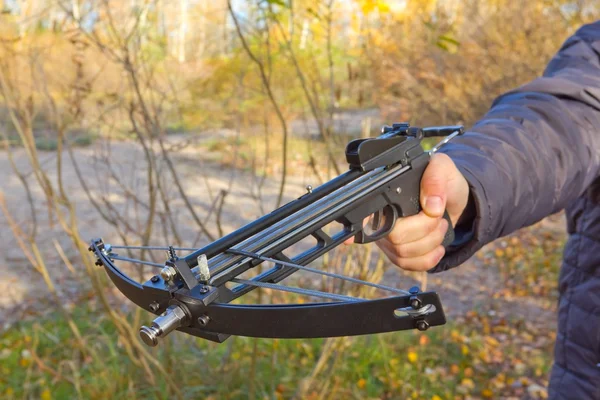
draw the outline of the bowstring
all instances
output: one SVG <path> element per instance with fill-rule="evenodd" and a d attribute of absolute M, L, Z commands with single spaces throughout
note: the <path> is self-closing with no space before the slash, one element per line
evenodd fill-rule
<path fill-rule="evenodd" d="M 408 291 L 340 274 L 324 271 L 306 266 L 287 261 L 279 260 L 243 250 L 229 249 L 226 253 L 237 255 L 294 268 L 308 272 L 346 281 L 398 294 L 407 295 L 411 295 Z M 291 287 L 279 284 L 234 278 L 229 281 L 243 284 L 306 295 L 344 301 L 362 301 L 364 300 L 354 297 L 323 292 L 315 290 Z M 166 251 L 171 248 L 177 251 L 194 251 L 198 249 L 194 248 L 161 246 L 137 246 L 111 245 L 111 249 L 161 250 Z M 159 268 L 163 268 L 164 264 L 156 263 L 133 258 L 126 257 L 115 254 L 109 254 L 110 259 L 152 266 Z"/>
<path fill-rule="evenodd" d="M 230 249 L 225 252 L 240 255 L 256 259 L 294 268 L 301 270 L 347 281 L 354 283 L 372 287 L 383 290 L 406 295 L 410 295 L 410 292 L 400 289 L 355 278 L 344 275 L 328 272 L 294 263 L 275 259 L 250 252 L 234 249 Z"/>

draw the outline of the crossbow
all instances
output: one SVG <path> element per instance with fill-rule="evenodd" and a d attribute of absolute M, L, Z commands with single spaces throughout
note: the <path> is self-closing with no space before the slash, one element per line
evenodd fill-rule
<path fill-rule="evenodd" d="M 174 330 L 221 343 L 231 335 L 270 338 L 310 338 L 360 335 L 414 329 L 423 331 L 431 327 L 445 324 L 446 320 L 439 297 L 436 292 L 423 292 L 417 287 L 405 290 L 311 267 L 309 263 L 353 237 L 355 243 L 369 243 L 385 237 L 393 228 L 397 219 L 416 214 L 420 211 L 420 181 L 432 154 L 452 138 L 465 132 L 462 126 L 412 127 L 406 122 L 383 127 L 381 136 L 374 138 L 352 140 L 346 147 L 346 159 L 350 167 L 348 171 L 314 189 L 307 185 L 307 193 L 249 224 L 199 249 L 191 248 L 110 245 L 101 239 L 92 239 L 89 249 L 96 257 L 96 265 L 103 266 L 115 286 L 136 305 L 159 316 L 148 326 L 142 326 L 139 332 L 142 340 L 149 346 L 156 346 L 160 340 Z M 347 295 L 279 284 L 283 280 L 299 270 L 391 292 L 392 296 L 370 300 Z M 330 301 L 292 304 L 230 304 L 234 300 L 257 288 L 267 288 Z M 115 265 L 117 261 L 160 267 L 160 272 L 144 283 L 138 283 Z M 166 250 L 167 262 L 159 263 L 127 257 L 114 252 L 118 249 Z M 286 255 L 291 246 L 310 236 L 317 242 L 312 248 L 292 257 Z M 443 140 L 429 151 L 424 151 L 421 142 L 424 137 L 445 136 Z M 242 278 L 263 262 L 273 263 L 273 267 L 248 279 Z M 442 243 L 446 248 L 454 239 L 454 232 L 447 213 L 449 228 Z M 334 222 L 342 228 L 332 234 L 324 228 Z M 188 253 L 180 257 L 177 252 Z"/>

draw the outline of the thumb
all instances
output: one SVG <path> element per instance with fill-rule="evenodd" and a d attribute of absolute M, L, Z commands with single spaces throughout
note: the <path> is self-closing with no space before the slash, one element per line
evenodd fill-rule
<path fill-rule="evenodd" d="M 439 217 L 443 216 L 446 207 L 448 182 L 451 177 L 452 172 L 454 168 L 454 164 L 448 156 L 442 153 L 438 153 L 433 155 L 425 171 L 421 180 L 421 196 L 420 198 L 421 206 L 426 214 L 431 217 Z"/>

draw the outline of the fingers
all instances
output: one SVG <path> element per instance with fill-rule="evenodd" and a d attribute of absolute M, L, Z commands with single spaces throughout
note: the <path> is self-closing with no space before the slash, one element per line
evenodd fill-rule
<path fill-rule="evenodd" d="M 411 242 L 399 244 L 395 244 L 388 241 L 389 248 L 393 250 L 400 258 L 408 258 L 419 257 L 432 251 L 442 243 L 446 232 L 448 228 L 448 224 L 445 219 L 441 219 L 432 233 L 425 236 L 418 240 Z"/>
<path fill-rule="evenodd" d="M 413 242 L 422 239 L 433 232 L 438 227 L 440 220 L 444 219 L 430 217 L 422 211 L 415 215 L 398 219 L 392 231 L 384 240 L 387 240 L 393 244 L 396 245 Z"/>
<path fill-rule="evenodd" d="M 421 239 L 435 231 L 439 224 L 441 219 L 439 218 L 431 218 L 422 211 L 415 215 L 398 219 L 392 231 L 384 240 L 388 240 L 394 244 L 406 243 L 416 241 Z M 342 242 L 347 245 L 354 243 L 354 237 L 351 237 Z M 366 218 L 362 225 L 365 225 L 368 220 Z"/>
<path fill-rule="evenodd" d="M 433 155 L 421 178 L 420 187 L 420 200 L 422 211 L 415 215 L 398 219 L 393 229 L 386 238 L 380 240 L 376 243 L 393 263 L 404 269 L 415 271 L 423 271 L 428 270 L 436 266 L 444 256 L 445 250 L 441 244 L 449 227 L 443 216 L 446 209 L 454 226 L 463 213 L 468 202 L 469 196 L 469 184 L 451 159 L 443 153 L 438 153 Z M 351 243 L 354 239 L 349 239 L 345 243 Z"/>
<path fill-rule="evenodd" d="M 425 171 L 421 180 L 421 206 L 426 214 L 432 217 L 439 217 L 443 216 L 448 196 L 448 182 L 456 169 L 454 164 L 448 156 L 442 153 L 438 153 L 433 155 Z"/>
<path fill-rule="evenodd" d="M 393 263 L 403 269 L 411 271 L 426 271 L 436 266 L 443 257 L 445 253 L 444 247 L 440 245 L 436 246 L 432 251 L 417 257 L 401 257 L 398 253 L 396 247 L 385 241 L 379 241 L 375 243 Z"/>
<path fill-rule="evenodd" d="M 388 240 L 381 240 L 377 242 L 378 247 L 382 249 L 391 262 L 404 269 L 415 271 L 424 271 L 432 268 L 437 265 L 445 253 L 445 249 L 441 244 L 449 225 L 445 219 L 437 220 L 437 224 L 434 230 L 418 240 L 410 242 L 395 244 Z"/>

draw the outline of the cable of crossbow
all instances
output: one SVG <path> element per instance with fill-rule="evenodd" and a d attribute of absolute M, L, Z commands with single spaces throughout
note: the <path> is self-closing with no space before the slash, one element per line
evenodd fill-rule
<path fill-rule="evenodd" d="M 108 257 L 113 260 L 117 260 L 147 265 L 155 267 L 163 268 L 164 264 L 155 263 L 147 261 L 121 256 L 110 254 Z"/>
<path fill-rule="evenodd" d="M 318 297 L 341 301 L 348 302 L 358 302 L 367 301 L 364 299 L 349 296 L 336 294 L 307 289 L 291 287 L 283 285 L 251 280 L 247 280 L 238 278 L 233 278 L 229 281 L 253 286 L 266 288 L 300 294 L 309 296 Z"/>
<path fill-rule="evenodd" d="M 134 246 L 116 245 L 112 245 L 110 246 L 114 249 L 119 249 L 152 250 L 160 250 L 165 251 L 169 250 L 169 246 Z M 179 251 L 195 251 L 199 249 L 197 248 L 174 247 L 173 247 L 174 250 Z"/>
<path fill-rule="evenodd" d="M 334 273 L 328 272 L 305 266 L 289 262 L 279 260 L 267 257 L 254 253 L 242 250 L 232 249 L 225 251 L 232 254 L 245 256 L 264 261 L 291 267 L 309 272 L 331 277 L 375 288 L 401 294 L 408 295 L 412 294 L 408 291 L 395 288 L 380 284 L 374 283 L 351 277 Z"/>

